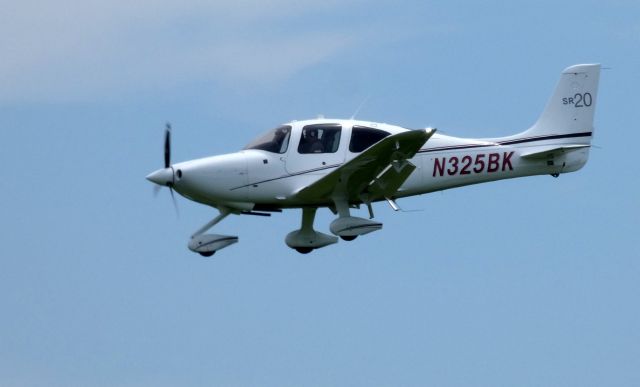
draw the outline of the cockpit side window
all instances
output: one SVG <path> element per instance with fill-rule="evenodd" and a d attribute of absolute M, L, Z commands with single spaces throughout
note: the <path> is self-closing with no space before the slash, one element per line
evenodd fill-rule
<path fill-rule="evenodd" d="M 302 154 L 319 153 L 334 153 L 338 150 L 341 132 L 341 126 L 337 124 L 316 124 L 303 127 L 298 148 L 298 152 Z"/>
<path fill-rule="evenodd" d="M 248 144 L 244 149 L 254 149 L 267 151 L 269 152 L 282 154 L 286 152 L 288 147 L 291 131 L 291 126 L 285 125 L 271 130 L 262 136 Z"/>
<path fill-rule="evenodd" d="M 382 130 L 361 126 L 353 126 L 349 147 L 349 151 L 354 153 L 358 153 L 363 151 L 391 134 Z"/>

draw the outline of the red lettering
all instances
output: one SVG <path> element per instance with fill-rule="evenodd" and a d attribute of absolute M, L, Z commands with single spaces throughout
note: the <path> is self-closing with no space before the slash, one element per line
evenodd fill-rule
<path fill-rule="evenodd" d="M 500 154 L 498 153 L 490 153 L 488 162 L 487 171 L 489 173 L 495 172 L 499 169 L 500 165 L 499 161 L 500 159 Z"/>
<path fill-rule="evenodd" d="M 470 174 L 469 168 L 470 168 L 472 161 L 472 160 L 471 156 L 467 155 L 468 156 L 464 156 L 462 160 L 463 166 L 463 167 L 460 172 L 461 175 L 466 175 Z"/>
<path fill-rule="evenodd" d="M 439 176 L 443 176 L 444 172 L 445 162 L 446 164 L 446 159 L 444 156 L 442 159 L 438 158 L 434 159 L 434 163 L 433 176 L 434 177 L 438 174 Z"/>
<path fill-rule="evenodd" d="M 472 171 L 477 174 L 486 170 L 489 173 L 497 172 L 499 170 L 506 171 L 510 171 L 514 170 L 512 162 L 512 158 L 515 152 L 510 152 L 483 154 L 476 154 L 474 161 L 472 156 L 468 155 L 461 158 L 452 155 L 447 161 L 447 157 L 438 158 L 434 158 L 433 177 L 446 175 L 452 176 L 457 174 L 464 175 L 469 175 Z M 447 167 L 448 160 L 448 169 Z"/>
<path fill-rule="evenodd" d="M 454 156 L 449 159 L 449 160 L 451 164 L 451 168 L 448 169 L 447 172 L 449 175 L 453 175 L 457 173 L 458 171 L 458 167 L 459 159 L 456 157 Z M 452 167 L 453 169 L 453 170 L 451 169 Z"/>
<path fill-rule="evenodd" d="M 513 170 L 513 167 L 511 163 L 511 157 L 512 157 L 514 153 L 513 151 L 508 153 L 506 152 L 503 153 L 502 167 L 502 171 L 505 171 L 507 166 L 508 166 L 509 170 Z"/>
<path fill-rule="evenodd" d="M 485 154 L 477 154 L 476 157 L 473 170 L 475 173 L 479 173 L 483 171 L 485 167 L 485 163 L 483 160 L 483 159 L 485 156 Z"/>

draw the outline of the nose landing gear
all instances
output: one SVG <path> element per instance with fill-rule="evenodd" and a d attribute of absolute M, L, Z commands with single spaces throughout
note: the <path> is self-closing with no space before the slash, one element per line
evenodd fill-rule
<path fill-rule="evenodd" d="M 220 214 L 193 234 L 188 244 L 189 249 L 205 257 L 210 257 L 214 255 L 216 251 L 238 242 L 238 237 L 234 236 L 214 234 L 203 234 L 208 230 L 228 216 L 231 212 L 230 210 L 224 207 L 220 207 Z"/>

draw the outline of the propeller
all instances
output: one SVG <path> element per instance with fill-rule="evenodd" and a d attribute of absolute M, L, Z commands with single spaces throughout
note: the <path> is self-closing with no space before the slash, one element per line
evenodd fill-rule
<path fill-rule="evenodd" d="M 164 166 L 165 168 L 169 168 L 171 164 L 170 165 L 171 157 L 171 124 L 167 121 L 165 128 L 164 154 Z"/>
<path fill-rule="evenodd" d="M 169 187 L 173 205 L 176 213 L 176 215 L 178 218 L 180 217 L 180 213 L 178 205 L 175 197 L 173 188 L 171 187 Z"/>
<path fill-rule="evenodd" d="M 169 188 L 174 208 L 178 217 L 179 217 L 179 211 L 173 188 L 174 186 L 174 170 L 171 164 L 171 124 L 167 122 L 165 128 L 164 151 L 164 168 L 156 171 L 148 175 L 147 179 L 157 184 L 154 188 L 154 196 L 158 196 L 157 195 L 163 185 Z"/>

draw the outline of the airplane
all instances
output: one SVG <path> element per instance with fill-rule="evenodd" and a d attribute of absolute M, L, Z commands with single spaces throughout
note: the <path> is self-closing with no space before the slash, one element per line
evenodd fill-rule
<path fill-rule="evenodd" d="M 174 190 L 187 199 L 216 208 L 219 214 L 192 235 L 188 243 L 189 249 L 206 257 L 237 242 L 238 236 L 205 233 L 230 214 L 267 216 L 288 209 L 301 209 L 302 217 L 300 227 L 286 235 L 285 244 L 303 254 L 338 242 L 338 238 L 347 241 L 381 229 L 383 225 L 374 219 L 373 203 L 387 201 L 395 211 L 400 209 L 395 200 L 405 197 L 504 179 L 547 174 L 554 177 L 579 170 L 587 161 L 594 131 L 593 122 L 600 71 L 600 64 L 580 64 L 566 68 L 545 108 L 533 126 L 523 132 L 505 137 L 476 139 L 455 137 L 439 133 L 433 128 L 414 130 L 392 125 L 351 119 L 331 119 L 321 118 L 291 122 L 278 126 L 252 141 L 243 149 L 237 152 L 171 164 L 171 126 L 166 126 L 164 148 L 164 166 L 145 177 L 156 185 L 169 187 L 172 197 Z M 329 208 L 336 216 L 329 228 L 332 235 L 316 231 L 313 226 L 317 208 Z M 367 206 L 369 219 L 352 215 L 352 210 Z"/>

